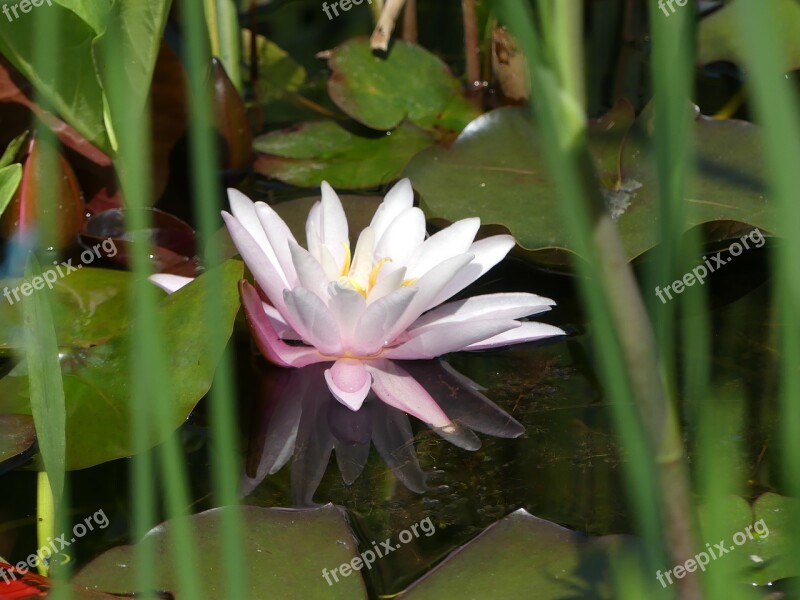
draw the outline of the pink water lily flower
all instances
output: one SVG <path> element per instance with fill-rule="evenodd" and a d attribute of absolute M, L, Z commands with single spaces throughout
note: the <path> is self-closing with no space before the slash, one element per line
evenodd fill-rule
<path fill-rule="evenodd" d="M 270 361 L 283 367 L 301 367 L 315 363 L 333 363 L 323 374 L 333 396 L 348 408 L 357 412 L 371 389 L 382 401 L 442 430 L 453 427 L 451 420 L 422 386 L 394 361 L 433 358 L 450 352 L 477 350 L 535 340 L 565 334 L 558 326 L 518 320 L 551 309 L 554 301 L 529 293 L 506 293 L 478 296 L 442 305 L 498 263 L 515 244 L 511 235 L 498 235 L 474 242 L 481 221 L 477 218 L 463 219 L 427 238 L 423 210 L 413 206 L 413 190 L 407 178 L 393 186 L 352 248 L 350 243 L 347 218 L 336 192 L 324 181 L 321 186 L 322 196 L 309 213 L 306 225 L 307 248 L 302 247 L 276 212 L 264 202 L 255 203 L 234 188 L 228 191 L 232 214 L 222 213 L 231 237 L 268 302 L 247 281 L 240 282 L 240 292 L 250 327 L 261 352 Z"/>

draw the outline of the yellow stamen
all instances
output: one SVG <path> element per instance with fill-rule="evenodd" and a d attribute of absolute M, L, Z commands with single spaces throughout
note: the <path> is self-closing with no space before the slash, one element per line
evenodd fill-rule
<path fill-rule="evenodd" d="M 413 285 L 417 282 L 418 278 L 414 278 L 410 279 L 406 279 L 401 283 L 401 287 L 409 287 Z"/>
<path fill-rule="evenodd" d="M 373 268 L 370 273 L 368 284 L 368 290 L 370 290 L 376 285 L 378 274 L 382 266 L 387 262 L 391 262 L 391 258 L 385 257 L 379 261 Z"/>
<path fill-rule="evenodd" d="M 345 258 L 341 273 L 341 276 L 347 276 L 350 270 L 352 257 L 349 242 L 345 241 L 340 242 L 344 248 L 345 252 Z"/>

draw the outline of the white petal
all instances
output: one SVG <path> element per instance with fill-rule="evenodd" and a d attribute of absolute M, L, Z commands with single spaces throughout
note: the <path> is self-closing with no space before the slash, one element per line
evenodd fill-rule
<path fill-rule="evenodd" d="M 181 276 L 170 274 L 159 273 L 150 276 L 148 279 L 153 283 L 168 293 L 172 293 L 183 287 L 192 281 L 195 278 Z"/>
<path fill-rule="evenodd" d="M 323 244 L 328 247 L 341 271 L 344 264 L 345 254 L 343 243 L 349 245 L 349 236 L 347 219 L 344 210 L 337 194 L 327 182 L 323 181 L 321 185 L 321 214 L 320 237 Z"/>
<path fill-rule="evenodd" d="M 398 268 L 406 264 L 408 260 L 424 240 L 426 234 L 424 213 L 418 207 L 413 207 L 406 210 L 393 220 L 385 232 L 380 238 L 376 238 L 375 259 L 379 260 L 386 257 L 391 258 L 393 267 Z"/>
<path fill-rule="evenodd" d="M 292 240 L 288 240 L 288 244 L 294 267 L 300 286 L 312 291 L 323 300 L 327 300 L 327 291 L 328 279 L 322 267 L 312 255 Z"/>
<path fill-rule="evenodd" d="M 465 322 L 481 319 L 491 318 L 496 319 L 516 319 L 547 311 L 556 304 L 553 300 L 529 293 L 499 293 L 472 297 L 440 306 L 426 313 L 414 322 L 409 328 L 409 334 L 413 335 L 427 326 L 450 322 Z"/>
<path fill-rule="evenodd" d="M 318 260 L 320 260 L 321 232 L 321 202 L 317 201 L 310 210 L 307 218 L 305 230 L 306 234 L 306 246 L 310 253 Z"/>
<path fill-rule="evenodd" d="M 288 279 L 286 278 L 275 253 L 257 216 L 254 204 L 246 195 L 233 188 L 228 188 L 228 196 L 232 214 L 236 219 L 249 234 L 260 248 L 268 260 L 272 263 L 276 270 L 288 285 Z"/>
<path fill-rule="evenodd" d="M 294 236 L 282 218 L 269 205 L 258 201 L 255 205 L 256 214 L 266 235 L 270 245 L 276 256 L 278 262 L 286 277 L 287 282 L 290 287 L 294 286 L 297 278 L 289 247 L 289 240 L 296 243 Z"/>
<path fill-rule="evenodd" d="M 406 268 L 401 267 L 381 277 L 384 266 L 381 271 L 376 284 L 369 293 L 367 299 L 367 303 L 370 304 L 378 300 L 400 288 L 405 278 Z"/>
<path fill-rule="evenodd" d="M 288 287 L 282 273 L 279 273 L 274 264 L 266 258 L 263 251 L 250 234 L 236 218 L 222 210 L 222 215 L 232 239 L 244 261 L 252 273 L 256 281 L 272 303 L 279 311 L 283 312 L 285 308 L 283 292 Z"/>
<path fill-rule="evenodd" d="M 470 323 L 452 322 L 429 327 L 423 332 L 397 347 L 386 352 L 385 357 L 393 359 L 430 359 L 447 353 L 459 351 L 475 343 L 481 342 L 520 326 L 520 322 L 506 319 L 485 319 Z"/>
<path fill-rule="evenodd" d="M 266 302 L 262 302 L 263 307 L 265 312 L 269 318 L 270 322 L 278 336 L 280 338 L 284 340 L 300 340 L 300 337 L 288 323 L 283 315 L 273 306 Z"/>
<path fill-rule="evenodd" d="M 376 353 L 386 344 L 392 341 L 393 337 L 389 337 L 389 332 L 408 308 L 418 291 L 414 288 L 402 288 L 372 303 L 367 307 L 357 325 L 354 340 L 355 344 L 354 351 L 360 355 L 371 355 Z"/>
<path fill-rule="evenodd" d="M 427 308 L 432 308 L 444 302 L 475 281 L 504 258 L 515 244 L 514 238 L 509 235 L 498 235 L 474 242 L 469 248 L 469 252 L 475 255 L 474 260 L 453 279 L 432 301 Z"/>
<path fill-rule="evenodd" d="M 419 278 L 441 261 L 468 251 L 480 226 L 480 218 L 468 218 L 456 222 L 425 240 L 408 261 L 408 278 L 413 279 Z"/>
<path fill-rule="evenodd" d="M 405 313 L 397 321 L 389 332 L 386 339 L 393 340 L 403 332 L 426 310 L 430 307 L 434 298 L 441 293 L 442 289 L 450 283 L 474 258 L 473 254 L 466 253 L 444 261 L 432 269 L 416 282 L 412 287 L 418 291 Z"/>
<path fill-rule="evenodd" d="M 373 379 L 372 389 L 381 400 L 387 404 L 414 416 L 434 427 L 445 428 L 454 427 L 450 420 L 435 401 L 421 385 L 403 369 L 390 360 L 381 359 L 368 363 L 367 367 Z"/>
<path fill-rule="evenodd" d="M 311 291 L 302 287 L 283 293 L 290 322 L 306 343 L 313 346 L 322 353 L 328 355 L 338 354 L 341 350 L 341 341 L 338 326 L 333 316 L 323 301 Z"/>
<path fill-rule="evenodd" d="M 376 211 L 371 222 L 371 227 L 374 229 L 376 241 L 380 239 L 393 220 L 406 210 L 413 206 L 414 193 L 409 179 L 406 178 L 401 180 L 388 192 Z"/>
<path fill-rule="evenodd" d="M 547 324 L 535 322 L 523 322 L 520 327 L 510 331 L 505 332 L 483 341 L 472 344 L 463 349 L 468 350 L 479 350 L 533 341 L 555 336 L 566 335 L 564 331 L 557 327 Z"/>
<path fill-rule="evenodd" d="M 329 285 L 329 296 L 328 305 L 339 326 L 343 347 L 351 350 L 355 345 L 354 341 L 358 322 L 366 308 L 366 303 L 362 295 L 354 290 L 345 287 L 335 282 Z"/>
<path fill-rule="evenodd" d="M 349 272 L 349 276 L 353 278 L 360 283 L 366 283 L 368 280 L 373 267 L 374 244 L 375 240 L 374 233 L 371 227 L 366 227 L 359 236 Z"/>

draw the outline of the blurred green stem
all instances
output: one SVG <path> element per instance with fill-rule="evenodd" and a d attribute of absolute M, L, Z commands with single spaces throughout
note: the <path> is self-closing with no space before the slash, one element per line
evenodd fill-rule
<path fill-rule="evenodd" d="M 240 42 L 241 37 L 236 4 L 233 0 L 205 0 L 205 10 L 212 55 L 220 58 L 227 74 L 239 92 L 243 91 L 242 83 Z"/>

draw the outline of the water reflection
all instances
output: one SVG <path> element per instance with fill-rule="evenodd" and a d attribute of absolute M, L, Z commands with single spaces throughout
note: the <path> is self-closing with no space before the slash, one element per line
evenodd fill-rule
<path fill-rule="evenodd" d="M 398 479 L 411 490 L 418 493 L 426 491 L 426 477 L 419 465 L 413 442 L 413 431 L 407 414 L 382 402 L 371 392 L 360 410 L 354 412 L 341 404 L 331 394 L 324 378 L 325 364 L 315 364 L 303 368 L 285 369 L 264 365 L 259 369 L 260 385 L 259 398 L 254 407 L 245 471 L 241 488 L 242 495 L 247 496 L 269 475 L 276 473 L 292 459 L 290 476 L 293 502 L 296 506 L 313 506 L 313 496 L 326 470 L 333 449 L 344 483 L 351 484 L 360 476 L 367 462 L 371 443 Z M 474 451 L 481 447 L 475 431 L 496 437 L 515 438 L 524 432 L 523 426 L 483 395 L 481 387 L 455 370 L 443 360 L 404 361 L 403 366 L 428 392 L 457 426 L 455 431 L 435 430 L 441 437 L 462 448 Z"/>

